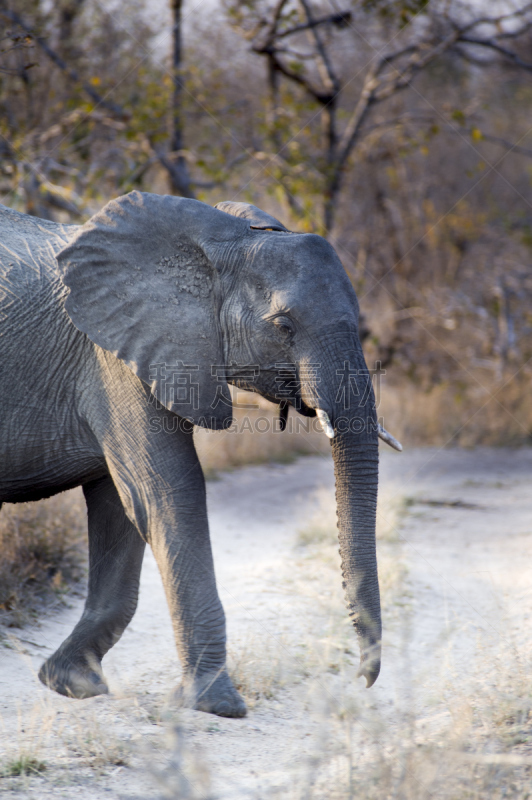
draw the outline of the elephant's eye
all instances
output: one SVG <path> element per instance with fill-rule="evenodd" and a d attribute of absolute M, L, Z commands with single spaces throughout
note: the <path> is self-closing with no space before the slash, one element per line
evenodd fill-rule
<path fill-rule="evenodd" d="M 294 326 L 292 321 L 288 317 L 284 316 L 279 316 L 274 318 L 273 322 L 278 332 L 284 339 L 289 340 L 293 336 L 294 332 Z"/>

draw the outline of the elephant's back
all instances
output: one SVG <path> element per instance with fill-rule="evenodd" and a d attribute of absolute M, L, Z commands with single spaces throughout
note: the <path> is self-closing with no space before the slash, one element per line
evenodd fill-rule
<path fill-rule="evenodd" d="M 0 323 L 16 322 L 15 317 L 36 312 L 38 308 L 44 310 L 46 305 L 45 297 L 50 295 L 61 296 L 66 292 L 58 276 L 55 257 L 57 252 L 68 243 L 77 227 L 64 225 L 29 216 L 0 205 Z"/>
<path fill-rule="evenodd" d="M 84 386 L 95 385 L 97 376 L 90 363 L 93 346 L 72 324 L 63 305 L 68 290 L 59 279 L 55 255 L 69 240 L 72 229 L 18 213 L 0 206 L 0 501 L 17 502 L 22 499 L 36 499 L 80 482 L 79 477 L 89 462 L 89 471 L 101 462 L 101 455 L 93 453 L 91 441 L 81 435 L 76 396 Z"/>

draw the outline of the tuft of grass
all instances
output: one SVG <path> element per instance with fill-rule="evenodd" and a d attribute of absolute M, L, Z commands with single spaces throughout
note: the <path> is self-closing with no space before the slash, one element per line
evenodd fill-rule
<path fill-rule="evenodd" d="M 317 545 L 325 543 L 332 543 L 337 535 L 336 529 L 322 524 L 319 522 L 312 522 L 303 528 L 298 530 L 297 535 L 297 541 L 298 545 L 305 547 L 312 545 Z"/>
<path fill-rule="evenodd" d="M 102 732 L 93 730 L 87 733 L 84 741 L 83 754 L 84 759 L 93 767 L 98 768 L 109 766 L 129 766 L 129 751 L 125 743 L 117 739 L 113 739 L 109 735 Z"/>
<path fill-rule="evenodd" d="M 304 547 L 308 547 L 313 545 L 332 544 L 336 544 L 338 535 L 337 527 L 336 510 L 334 495 L 329 491 L 322 489 L 318 494 L 316 500 L 316 506 L 311 518 L 307 521 L 306 525 L 297 531 L 297 545 Z"/>
<path fill-rule="evenodd" d="M 314 545 L 337 545 L 338 537 L 336 506 L 335 495 L 334 490 L 323 487 L 314 496 L 315 503 L 311 515 L 307 520 L 305 525 L 297 531 L 297 536 L 296 545 L 304 547 L 310 547 Z"/>
<path fill-rule="evenodd" d="M 13 777 L 26 775 L 39 774 L 46 770 L 46 764 L 38 759 L 26 754 L 22 754 L 17 758 L 7 763 L 0 771 L 0 777 Z"/>
<path fill-rule="evenodd" d="M 284 643 L 277 638 L 269 636 L 265 638 L 259 637 L 246 640 L 245 645 L 239 650 L 233 649 L 228 652 L 228 672 L 235 687 L 244 697 L 251 708 L 255 706 L 257 702 L 263 699 L 270 700 L 293 679 L 294 666 L 291 658 Z"/>
<path fill-rule="evenodd" d="M 97 707 L 86 709 L 72 709 L 64 729 L 61 733 L 62 738 L 69 751 L 83 763 L 97 770 L 103 769 L 110 766 L 128 766 L 130 758 L 130 748 L 127 740 L 120 736 L 117 729 L 120 721 L 117 716 L 104 722 L 104 717 L 99 717 Z"/>
<path fill-rule="evenodd" d="M 60 600 L 83 575 L 86 561 L 86 510 L 81 490 L 75 490 L 38 502 L 15 504 L 5 504 L 0 511 L 0 623 L 8 627 L 19 627 L 28 622 L 43 603 Z"/>

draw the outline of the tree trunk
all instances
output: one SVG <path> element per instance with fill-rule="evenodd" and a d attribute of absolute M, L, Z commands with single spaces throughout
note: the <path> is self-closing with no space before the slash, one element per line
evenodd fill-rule
<path fill-rule="evenodd" d="M 173 81 L 171 154 L 169 158 L 162 162 L 168 170 L 172 184 L 173 189 L 184 197 L 194 198 L 187 161 L 183 154 L 184 142 L 184 125 L 183 102 L 184 91 L 182 61 L 182 0 L 171 0 L 171 5 L 173 17 L 173 30 L 172 73 Z"/>

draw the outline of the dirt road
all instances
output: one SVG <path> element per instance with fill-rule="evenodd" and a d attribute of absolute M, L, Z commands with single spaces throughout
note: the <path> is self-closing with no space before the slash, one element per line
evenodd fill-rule
<path fill-rule="evenodd" d="M 209 513 L 219 588 L 228 619 L 231 669 L 251 708 L 246 720 L 227 720 L 188 710 L 176 713 L 168 699 L 180 676 L 168 614 L 157 569 L 149 553 L 144 566 L 139 607 L 131 625 L 103 664 L 113 694 L 85 701 L 70 701 L 44 689 L 35 678 L 39 665 L 69 632 L 80 613 L 81 600 L 32 629 L 9 631 L 8 647 L 0 646 L 0 766 L 7 775 L 0 780 L 2 797 L 55 798 L 285 798 L 388 797 L 393 790 L 403 797 L 462 797 L 452 783 L 491 780 L 490 796 L 496 797 L 499 785 L 520 787 L 530 774 L 532 750 L 531 620 L 532 608 L 532 450 L 477 449 L 468 451 L 419 449 L 401 454 L 382 452 L 379 556 L 385 625 L 383 668 L 376 686 L 367 692 L 356 678 L 357 648 L 343 603 L 334 532 L 334 496 L 332 463 L 328 458 L 308 457 L 291 464 L 250 467 L 225 474 L 208 485 Z M 21 763 L 33 764 L 33 775 L 9 776 Z"/>

